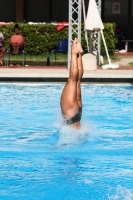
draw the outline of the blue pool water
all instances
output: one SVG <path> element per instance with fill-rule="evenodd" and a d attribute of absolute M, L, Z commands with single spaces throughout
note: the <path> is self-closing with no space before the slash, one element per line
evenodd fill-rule
<path fill-rule="evenodd" d="M 60 107 L 60 97 L 64 84 L 14 84 L 4 83 L 0 85 L 0 200 L 133 200 L 133 85 L 87 84 L 82 84 L 83 108 L 83 114 L 81 122 L 82 127 L 78 132 L 62 125 L 62 121 Z"/>

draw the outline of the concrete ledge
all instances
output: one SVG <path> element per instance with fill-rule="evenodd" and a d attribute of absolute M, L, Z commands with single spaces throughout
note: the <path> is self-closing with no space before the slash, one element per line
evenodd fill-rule
<path fill-rule="evenodd" d="M 0 81 L 4 82 L 5 81 L 17 81 L 15 82 L 23 81 L 32 82 L 30 81 L 43 82 L 66 82 L 67 79 L 69 75 L 69 71 L 66 69 L 25 69 L 3 68 L 1 69 L 0 70 Z M 84 71 L 84 76 L 83 74 L 82 82 L 128 82 L 133 83 L 133 70 L 98 70 L 94 71 Z"/>

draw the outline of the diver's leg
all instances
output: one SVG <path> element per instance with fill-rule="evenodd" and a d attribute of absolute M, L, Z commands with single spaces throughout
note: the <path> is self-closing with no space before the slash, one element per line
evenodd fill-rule
<path fill-rule="evenodd" d="M 71 50 L 71 56 L 70 71 L 69 78 L 70 78 L 75 81 L 78 81 L 80 77 L 81 80 L 80 75 L 81 77 L 83 73 L 83 69 L 82 60 L 81 53 L 83 52 L 80 42 L 76 37 L 75 40 L 73 42 Z M 81 71 L 79 75 L 79 70 Z"/>
<path fill-rule="evenodd" d="M 83 55 L 79 54 L 78 59 L 78 66 L 79 72 L 77 84 L 77 101 L 79 105 L 79 107 L 83 108 L 82 107 L 82 99 L 81 92 L 81 88 L 80 83 L 81 85 L 81 79 L 83 75 L 83 69 L 82 56 Z"/>
<path fill-rule="evenodd" d="M 69 77 L 67 82 L 63 90 L 61 98 L 61 107 L 64 114 L 70 116 L 71 114 L 71 117 L 75 115 L 77 112 L 79 108 L 79 106 L 77 102 L 77 83 L 79 75 L 78 62 L 79 51 L 78 50 L 76 44 L 77 46 L 77 41 L 76 38 L 73 42 L 71 50 L 71 55 L 70 72 Z"/>

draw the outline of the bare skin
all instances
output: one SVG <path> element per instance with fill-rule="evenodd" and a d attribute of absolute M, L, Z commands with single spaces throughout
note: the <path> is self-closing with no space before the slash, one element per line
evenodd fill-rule
<path fill-rule="evenodd" d="M 6 48 L 3 46 L 1 47 L 0 48 L 0 65 L 4 65 L 3 64 L 2 58 L 3 58 L 6 51 Z M 3 45 L 4 45 L 4 39 L 0 38 L 0 43 Z"/>
<path fill-rule="evenodd" d="M 13 50 L 12 54 L 18 54 L 19 53 L 19 49 L 23 47 L 24 45 L 24 36 L 23 38 L 23 42 L 21 43 L 15 43 L 11 42 L 11 38 L 10 41 L 10 45 Z M 19 28 L 15 28 L 14 30 L 16 35 L 20 35 L 20 29 Z"/>
<path fill-rule="evenodd" d="M 71 57 L 70 72 L 69 77 L 65 86 L 63 90 L 60 103 L 61 103 L 61 105 L 62 113 L 69 119 L 75 116 L 79 110 L 79 108 L 82 108 L 82 104 L 81 91 L 80 85 L 81 79 L 83 75 L 83 67 L 81 54 L 83 51 L 80 43 L 78 39 L 76 37 L 75 40 L 73 42 L 71 52 Z M 81 128 L 80 127 L 80 122 L 77 122 L 73 124 L 72 123 L 71 127 L 77 129 Z"/>

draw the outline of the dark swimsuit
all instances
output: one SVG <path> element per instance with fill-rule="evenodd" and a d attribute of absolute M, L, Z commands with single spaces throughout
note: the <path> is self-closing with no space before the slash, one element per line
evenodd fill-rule
<path fill-rule="evenodd" d="M 80 121 L 81 120 L 82 112 L 82 108 L 79 108 L 79 109 L 76 115 L 73 117 L 69 119 L 65 119 L 65 117 L 63 113 L 64 120 L 64 124 L 69 125 L 71 125 L 75 123 Z"/>

